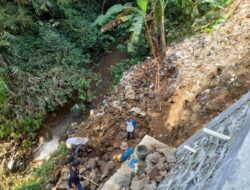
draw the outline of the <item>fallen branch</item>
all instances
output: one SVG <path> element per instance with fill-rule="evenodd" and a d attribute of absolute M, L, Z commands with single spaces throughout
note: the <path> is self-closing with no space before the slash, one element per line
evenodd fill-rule
<path fill-rule="evenodd" d="M 81 177 L 89 181 L 95 185 L 99 187 L 101 185 L 98 184 L 86 177 L 81 175 Z"/>

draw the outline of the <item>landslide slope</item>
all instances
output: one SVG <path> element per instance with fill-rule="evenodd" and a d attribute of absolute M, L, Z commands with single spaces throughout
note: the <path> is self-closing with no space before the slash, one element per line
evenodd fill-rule
<path fill-rule="evenodd" d="M 183 142 L 206 123 L 234 102 L 250 89 L 250 3 L 248 0 L 236 1 L 227 11 L 232 13 L 230 19 L 211 35 L 205 34 L 195 36 L 178 43 L 171 44 L 168 48 L 164 62 L 161 66 L 161 90 L 159 94 L 154 94 L 154 84 L 156 72 L 155 67 L 150 59 L 133 67 L 123 75 L 123 77 L 112 95 L 104 100 L 103 103 L 98 105 L 96 109 L 91 110 L 89 119 L 76 127 L 78 130 L 75 136 L 89 137 L 90 141 L 91 153 L 86 152 L 86 155 L 82 157 L 83 162 L 88 165 L 97 157 L 98 162 L 103 163 L 112 163 L 112 170 L 109 172 L 104 172 L 105 167 L 100 167 L 90 171 L 83 167 L 84 176 L 86 176 L 98 183 L 102 185 L 115 170 L 114 165 L 119 168 L 119 164 L 112 162 L 113 156 L 119 153 L 118 147 L 126 138 L 125 120 L 127 116 L 133 117 L 137 122 L 139 128 L 136 132 L 136 138 L 128 142 L 131 146 L 139 142 L 144 135 L 148 134 L 165 143 L 172 146 L 177 146 Z"/>
<path fill-rule="evenodd" d="M 138 142 L 146 134 L 150 134 L 161 141 L 171 145 L 178 145 L 183 142 L 204 124 L 234 102 L 250 89 L 250 2 L 247 0 L 241 0 L 234 3 L 225 12 L 233 14 L 217 31 L 210 35 L 206 34 L 197 35 L 191 38 L 178 43 L 171 44 L 168 48 L 166 54 L 166 58 L 161 68 L 161 91 L 158 96 L 154 94 L 154 85 L 156 70 L 150 59 L 144 62 L 131 68 L 128 72 L 124 73 L 123 77 L 112 95 L 103 101 L 92 113 L 89 119 L 79 126 L 78 135 L 83 136 L 88 136 L 97 147 L 100 153 L 104 153 L 111 155 L 125 137 L 126 136 L 125 123 L 125 117 L 130 116 L 135 118 L 139 126 L 136 136 L 137 138 L 131 143 Z"/>

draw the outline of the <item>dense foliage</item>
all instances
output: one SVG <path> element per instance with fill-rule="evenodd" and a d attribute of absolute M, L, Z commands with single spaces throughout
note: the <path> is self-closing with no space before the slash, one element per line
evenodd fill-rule
<path fill-rule="evenodd" d="M 76 1 L 66 0 L 47 0 L 43 1 L 39 0 L 5 1 L 2 0 L 0 6 L 0 72 L 1 76 L 0 85 L 0 101 L 1 105 L 0 130 L 0 138 L 11 137 L 25 137 L 34 138 L 35 132 L 41 125 L 46 114 L 65 104 L 70 97 L 76 95 L 84 100 L 89 99 L 89 87 L 90 81 L 94 78 L 91 74 L 91 67 L 98 59 L 98 55 L 109 47 L 113 39 L 110 34 L 102 34 L 96 27 L 89 27 L 101 10 L 101 4 L 99 1 L 87 0 Z"/>

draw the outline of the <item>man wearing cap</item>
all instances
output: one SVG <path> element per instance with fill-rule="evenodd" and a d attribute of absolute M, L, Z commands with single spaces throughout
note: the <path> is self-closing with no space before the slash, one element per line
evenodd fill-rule
<path fill-rule="evenodd" d="M 70 188 L 73 188 L 73 190 L 84 190 L 84 187 L 81 185 L 79 177 L 79 167 L 81 163 L 81 161 L 77 159 L 73 161 L 70 167 L 70 174 L 68 182 Z"/>

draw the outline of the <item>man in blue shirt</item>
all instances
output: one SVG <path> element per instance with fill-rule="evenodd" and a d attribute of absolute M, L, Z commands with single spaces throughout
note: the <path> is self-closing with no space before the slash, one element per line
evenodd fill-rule
<path fill-rule="evenodd" d="M 72 190 L 84 190 L 84 187 L 81 185 L 79 177 L 79 167 L 81 163 L 81 161 L 77 159 L 73 161 L 70 167 L 70 175 L 68 181 L 69 187 L 72 188 L 74 189 Z"/>
<path fill-rule="evenodd" d="M 133 147 L 128 147 L 128 146 L 127 142 L 122 142 L 121 146 L 120 147 L 120 148 L 123 152 L 122 156 L 121 154 L 120 162 L 123 162 L 127 160 L 134 151 L 135 148 Z"/>

